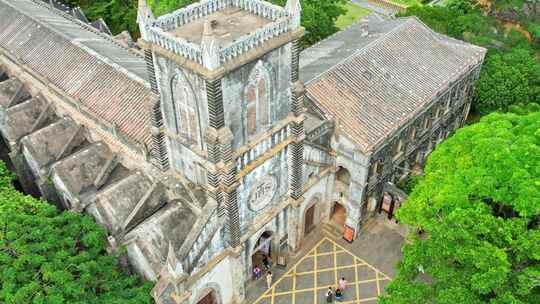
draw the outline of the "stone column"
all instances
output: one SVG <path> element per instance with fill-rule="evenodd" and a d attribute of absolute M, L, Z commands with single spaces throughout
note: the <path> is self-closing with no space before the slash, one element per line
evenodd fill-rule
<path fill-rule="evenodd" d="M 291 135 L 293 136 L 294 142 L 289 146 L 290 176 L 289 174 L 290 192 L 291 198 L 296 200 L 300 198 L 302 194 L 303 161 L 303 149 L 304 151 L 303 141 L 305 137 L 304 125 L 302 120 L 298 119 L 298 120 L 290 124 Z M 297 81 L 293 86 L 291 97 L 291 111 L 295 117 L 301 118 L 303 110 L 304 87 L 301 82 Z"/>
<path fill-rule="evenodd" d="M 231 276 L 234 294 L 233 303 L 242 303 L 245 298 L 245 284 L 246 280 L 244 272 L 244 264 L 242 260 L 241 247 L 239 247 L 236 255 L 230 256 L 231 271 L 232 269 Z"/>
<path fill-rule="evenodd" d="M 291 135 L 294 139 L 293 143 L 289 146 L 289 179 L 290 209 L 288 221 L 288 244 L 292 253 L 296 252 L 299 248 L 300 242 L 300 230 L 302 219 L 299 208 L 304 199 L 302 190 L 303 182 L 303 166 L 304 160 L 303 156 L 304 150 L 303 141 L 305 137 L 304 125 L 301 118 L 303 111 L 304 85 L 299 81 L 296 81 L 293 85 L 291 96 L 291 112 L 298 119 L 290 124 Z M 294 59 L 293 57 L 293 80 L 295 75 Z M 295 51 L 292 52 L 294 57 Z"/>
<path fill-rule="evenodd" d="M 221 186 L 223 190 L 222 198 L 226 219 L 226 226 L 227 240 L 230 246 L 234 248 L 240 246 L 240 226 L 239 211 L 237 189 L 239 185 L 236 179 L 237 172 L 236 169 L 236 158 L 233 157 L 232 147 L 233 135 L 231 131 L 227 128 L 222 128 L 219 132 L 220 153 L 222 162 L 221 173 Z"/>
<path fill-rule="evenodd" d="M 222 205 L 222 195 L 220 189 L 220 172 L 218 167 L 220 150 L 219 148 L 218 135 L 217 131 L 213 128 L 208 128 L 205 132 L 205 141 L 207 149 L 208 161 L 208 165 L 206 166 L 207 174 L 207 201 L 214 201 L 218 206 L 218 216 L 221 218 L 224 214 L 224 209 Z"/>
<path fill-rule="evenodd" d="M 291 197 L 291 205 L 289 209 L 288 216 L 288 225 L 287 229 L 288 241 L 289 252 L 293 255 L 298 252 L 300 245 L 301 234 L 300 233 L 302 222 L 302 217 L 300 211 L 300 206 L 302 201 L 298 200 L 293 200 Z"/>
<path fill-rule="evenodd" d="M 162 171 L 167 171 L 170 167 L 165 135 L 163 132 L 163 119 L 161 111 L 160 101 L 158 97 L 153 108 L 153 112 L 151 118 L 151 125 L 152 145 L 150 153 L 151 159 L 151 163 L 156 167 Z"/>
<path fill-rule="evenodd" d="M 206 80 L 206 89 L 208 106 L 209 126 L 205 132 L 205 140 L 207 149 L 209 165 L 207 168 L 208 199 L 214 200 L 218 205 L 218 215 L 221 219 L 225 214 L 225 209 L 222 203 L 222 194 L 220 188 L 220 183 L 221 179 L 220 172 L 218 165 L 221 159 L 221 149 L 219 139 L 218 130 L 224 127 L 224 119 L 221 84 L 221 79 Z"/>

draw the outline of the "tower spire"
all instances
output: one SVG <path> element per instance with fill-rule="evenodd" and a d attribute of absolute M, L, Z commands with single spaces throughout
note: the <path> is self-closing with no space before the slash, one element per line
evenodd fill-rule
<path fill-rule="evenodd" d="M 141 33 L 141 37 L 144 39 L 146 35 L 146 24 L 150 21 L 155 19 L 152 11 L 145 0 L 138 0 L 137 22 L 139 24 L 139 28 Z"/>
<path fill-rule="evenodd" d="M 203 36 L 202 37 L 201 46 L 203 58 L 202 57 L 203 64 L 206 68 L 210 70 L 214 70 L 218 68 L 220 64 L 219 55 L 220 46 L 214 34 L 214 30 L 213 29 L 217 21 L 213 20 L 206 20 L 204 24 Z"/>
<path fill-rule="evenodd" d="M 287 2 L 285 6 L 286 11 L 291 15 L 294 28 L 295 27 L 299 27 L 301 23 L 301 13 L 302 9 L 301 5 L 300 0 L 287 0 Z"/>

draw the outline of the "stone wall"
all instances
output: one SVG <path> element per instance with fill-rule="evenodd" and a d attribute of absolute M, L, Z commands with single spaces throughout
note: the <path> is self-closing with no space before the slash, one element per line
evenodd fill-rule
<path fill-rule="evenodd" d="M 225 118 L 225 124 L 232 132 L 234 136 L 233 144 L 233 148 L 236 149 L 243 145 L 247 144 L 250 139 L 247 134 L 247 115 L 246 110 L 247 94 L 246 90 L 251 80 L 256 76 L 253 74 L 260 70 L 265 74 L 264 78 L 269 82 L 266 86 L 269 105 L 270 117 L 269 121 L 262 129 L 268 129 L 276 123 L 284 119 L 290 112 L 291 60 L 291 42 L 266 54 L 260 58 L 245 65 L 239 68 L 227 75 L 222 79 L 223 103 Z"/>
<path fill-rule="evenodd" d="M 204 170 L 200 164 L 204 163 L 203 153 L 205 149 L 203 137 L 208 124 L 208 108 L 205 81 L 198 75 L 186 69 L 178 67 L 175 63 L 165 58 L 156 56 L 156 76 L 160 92 L 161 104 L 161 110 L 163 117 L 171 167 L 193 182 L 201 184 L 205 182 Z"/>
<path fill-rule="evenodd" d="M 416 164 L 423 165 L 428 156 L 433 149 L 457 129 L 463 126 L 468 115 L 470 108 L 474 91 L 474 84 L 478 78 L 482 63 L 480 63 L 461 76 L 459 80 L 453 83 L 434 98 L 432 102 L 424 109 L 377 147 L 375 151 L 370 155 L 369 168 L 369 176 L 366 182 L 366 194 L 363 198 L 365 209 L 369 202 L 375 202 L 380 209 L 384 185 L 388 182 L 397 183 L 400 179 L 409 174 L 412 167 Z"/>

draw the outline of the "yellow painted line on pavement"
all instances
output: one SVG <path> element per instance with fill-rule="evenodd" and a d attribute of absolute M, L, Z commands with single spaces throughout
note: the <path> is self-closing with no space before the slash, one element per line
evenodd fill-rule
<path fill-rule="evenodd" d="M 376 272 L 376 280 L 377 290 L 377 294 L 379 297 L 381 293 L 380 292 L 380 287 L 379 276 L 379 272 L 376 271 L 375 274 Z"/>
<path fill-rule="evenodd" d="M 355 281 L 356 297 L 356 301 L 360 300 L 359 299 L 360 293 L 359 289 L 359 285 L 358 280 L 359 282 L 358 271 L 358 266 L 355 266 Z M 355 264 L 357 263 L 359 259 L 355 257 L 354 258 Z"/>
<path fill-rule="evenodd" d="M 337 261 L 337 252 L 336 254 L 337 247 L 335 243 L 333 245 L 334 257 L 333 255 L 334 261 L 334 284 L 337 284 L 338 282 L 338 278 Z"/>
<path fill-rule="evenodd" d="M 327 271 L 334 271 L 334 279 L 338 282 L 338 270 L 354 268 L 355 274 L 355 281 L 347 283 L 348 287 L 354 285 L 356 289 L 356 299 L 348 301 L 340 302 L 343 304 L 356 304 L 370 301 L 377 300 L 377 297 L 361 299 L 360 294 L 361 289 L 360 284 L 374 282 L 377 284 L 377 294 L 380 295 L 381 291 L 380 281 L 391 280 L 391 278 L 379 270 L 358 257 L 350 251 L 342 247 L 329 237 L 323 237 L 306 255 L 301 258 L 281 277 L 253 303 L 257 304 L 263 299 L 269 299 L 271 304 L 275 304 L 275 296 L 281 296 L 292 295 L 292 304 L 297 304 L 296 295 L 303 292 L 309 292 L 313 291 L 314 299 L 314 304 L 318 302 L 318 290 L 325 290 L 328 286 L 319 286 L 318 278 L 318 274 Z M 313 273 L 313 288 L 296 289 L 297 282 L 302 279 L 298 275 L 309 275 Z M 333 255 L 334 261 L 334 267 L 318 269 L 318 257 Z M 375 272 L 375 279 L 360 280 L 358 266 L 366 266 Z M 343 266 L 337 266 L 337 253 L 344 253 L 350 255 L 353 259 L 353 265 Z M 292 285 L 289 291 L 276 292 L 277 285 L 286 277 L 291 277 Z M 310 258 L 313 258 L 313 271 L 297 272 L 299 264 Z M 333 245 L 332 252 L 319 252 L 321 244 L 327 240 Z M 310 303 L 297 303 L 300 304 L 312 304 Z"/>
<path fill-rule="evenodd" d="M 296 293 L 306 292 L 322 290 L 325 290 L 329 287 L 327 286 L 320 286 L 322 287 L 312 288 L 298 289 L 294 291 Z M 290 291 L 276 292 L 275 295 L 276 296 L 290 295 L 293 294 L 293 291 L 292 290 Z M 377 280 L 373 279 L 370 279 L 366 280 L 362 280 L 357 282 L 358 284 L 362 284 L 375 282 Z M 267 298 L 271 296 L 269 295 L 265 297 Z M 352 283 L 356 283 L 356 282 L 352 282 Z"/>
<path fill-rule="evenodd" d="M 317 278 L 317 250 L 318 246 L 314 248 L 313 265 L 313 272 L 314 276 L 313 280 L 314 284 L 314 303 L 317 303 L 317 289 L 318 285 Z M 323 239 L 324 241 L 324 238 Z"/>

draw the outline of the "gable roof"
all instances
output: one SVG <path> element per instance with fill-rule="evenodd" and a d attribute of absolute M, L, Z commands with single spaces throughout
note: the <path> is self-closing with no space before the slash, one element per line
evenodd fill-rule
<path fill-rule="evenodd" d="M 307 81 L 306 89 L 308 97 L 329 117 L 334 118 L 339 126 L 359 147 L 364 152 L 368 152 L 424 108 L 437 94 L 445 89 L 465 72 L 483 61 L 486 49 L 465 43 L 434 32 L 415 17 L 408 17 L 371 24 L 371 30 L 375 27 L 385 27 L 387 32 L 371 34 L 364 45 L 354 41 L 364 39 L 353 33 L 363 24 L 356 24 L 342 33 L 338 33 L 322 43 L 306 51 L 312 54 L 337 41 L 350 40 L 352 46 L 349 57 L 334 58 L 336 64 L 318 75 Z M 355 45 L 360 45 L 360 49 L 353 49 Z M 332 51 L 336 57 L 339 53 Z M 348 55 L 346 51 L 340 55 Z M 331 53 L 326 51 L 326 57 Z M 305 64 L 303 69 L 310 66 Z"/>
<path fill-rule="evenodd" d="M 157 97 L 151 93 L 147 79 L 144 58 L 114 41 L 111 37 L 100 32 L 76 19 L 37 0 L 0 0 L 0 49 L 48 81 L 78 102 L 78 106 L 99 120 L 104 121 L 107 125 L 114 126 L 130 139 L 140 143 L 149 144 L 151 136 L 149 131 L 152 103 Z"/>

